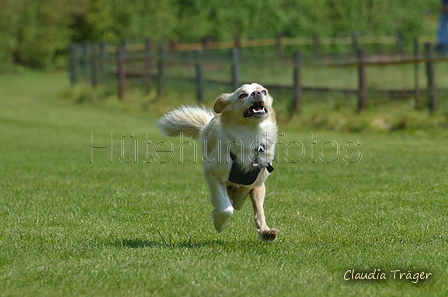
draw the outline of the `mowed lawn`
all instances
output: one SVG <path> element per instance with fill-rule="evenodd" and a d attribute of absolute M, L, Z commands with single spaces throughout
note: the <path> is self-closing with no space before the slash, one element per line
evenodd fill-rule
<path fill-rule="evenodd" d="M 261 242 L 257 237 L 250 202 L 232 217 L 225 231 L 218 235 L 213 228 L 207 188 L 203 177 L 199 144 L 187 139 L 169 139 L 157 132 L 155 113 L 127 113 L 64 102 L 56 95 L 69 87 L 65 74 L 28 74 L 13 76 L 0 76 L 0 175 L 0 296 L 445 296 L 448 291 L 448 175 L 448 133 L 411 135 L 405 133 L 357 134 L 282 128 L 275 170 L 267 182 L 266 212 L 268 225 L 280 229 L 279 238 L 276 242 Z M 375 279 L 355 280 L 363 275 Z"/>

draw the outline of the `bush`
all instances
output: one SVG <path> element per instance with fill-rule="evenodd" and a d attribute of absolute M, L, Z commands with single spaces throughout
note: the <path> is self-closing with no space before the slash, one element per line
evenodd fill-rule
<path fill-rule="evenodd" d="M 65 56 L 67 47 L 71 41 L 111 42 L 116 43 L 124 39 L 130 41 L 141 40 L 149 37 L 156 41 L 174 38 L 182 42 L 197 41 L 209 35 L 215 40 L 230 40 L 237 36 L 251 39 L 272 37 L 279 33 L 292 37 L 312 36 L 317 33 L 323 36 L 349 36 L 356 30 L 362 35 L 395 35 L 398 29 L 409 39 L 419 35 L 435 33 L 434 23 L 425 18 L 429 11 L 438 16 L 439 1 L 416 0 L 411 3 L 403 0 L 391 1 L 386 0 L 352 1 L 322 0 L 268 0 L 264 1 L 252 0 L 233 0 L 227 1 L 215 0 L 187 1 L 165 0 L 152 1 L 142 0 L 127 1 L 123 0 L 2 0 L 0 10 L 0 71 L 16 62 L 30 67 L 47 68 L 61 65 L 61 61 L 57 58 Z"/>

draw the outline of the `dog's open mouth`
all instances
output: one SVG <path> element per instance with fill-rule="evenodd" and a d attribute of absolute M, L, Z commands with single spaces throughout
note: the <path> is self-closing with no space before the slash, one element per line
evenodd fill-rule
<path fill-rule="evenodd" d="M 256 101 L 252 103 L 252 104 L 244 113 L 244 117 L 247 117 L 262 116 L 266 114 L 267 114 L 267 110 L 264 106 L 263 102 L 261 101 Z"/>

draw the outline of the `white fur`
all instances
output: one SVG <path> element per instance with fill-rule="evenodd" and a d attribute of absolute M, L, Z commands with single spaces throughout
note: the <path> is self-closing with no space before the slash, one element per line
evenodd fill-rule
<path fill-rule="evenodd" d="M 167 113 L 163 117 L 159 119 L 158 124 L 159 128 L 163 131 L 166 136 L 175 137 L 182 133 L 194 139 L 199 139 L 202 128 L 207 125 L 214 116 L 213 112 L 205 107 L 193 106 L 182 106 Z"/>
<path fill-rule="evenodd" d="M 204 107 L 192 106 L 183 106 L 167 113 L 159 120 L 159 128 L 168 136 L 177 136 L 182 133 L 195 139 L 200 139 L 204 156 L 204 168 L 205 178 L 210 188 L 211 200 L 214 207 L 213 214 L 215 228 L 220 233 L 226 226 L 229 218 L 233 215 L 234 209 L 241 209 L 248 195 L 250 196 L 254 209 L 256 225 L 261 238 L 265 240 L 276 240 L 277 229 L 271 229 L 266 225 L 263 206 L 265 195 L 265 187 L 264 182 L 269 174 L 266 168 L 262 168 L 255 182 L 248 186 L 231 183 L 228 179 L 232 164 L 230 157 L 230 151 L 237 156 L 236 162 L 241 163 L 241 171 L 248 171 L 252 169 L 255 156 L 254 145 L 261 144 L 265 145 L 265 151 L 257 155 L 258 159 L 266 163 L 273 162 L 278 129 L 275 118 L 275 113 L 272 107 L 273 100 L 264 87 L 256 83 L 244 85 L 232 93 L 223 94 L 216 99 L 214 107 L 216 115 Z M 254 101 L 261 102 L 266 112 L 247 117 L 243 116 L 247 110 L 256 110 L 251 107 Z"/>

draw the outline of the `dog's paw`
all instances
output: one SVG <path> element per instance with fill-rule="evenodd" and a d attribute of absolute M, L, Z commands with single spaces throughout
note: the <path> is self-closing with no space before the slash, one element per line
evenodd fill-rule
<path fill-rule="evenodd" d="M 259 231 L 260 238 L 264 241 L 273 241 L 277 239 L 277 235 L 278 231 L 277 229 L 268 229 L 270 230 Z"/>
<path fill-rule="evenodd" d="M 219 212 L 213 212 L 214 226 L 218 233 L 222 232 L 226 226 L 229 218 L 233 215 L 234 208 L 231 205 L 224 210 Z"/>

